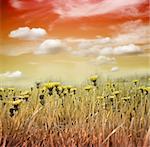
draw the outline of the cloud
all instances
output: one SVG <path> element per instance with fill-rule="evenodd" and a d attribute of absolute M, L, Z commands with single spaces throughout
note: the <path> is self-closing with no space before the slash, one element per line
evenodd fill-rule
<path fill-rule="evenodd" d="M 138 46 L 133 44 L 129 44 L 129 45 L 118 46 L 113 48 L 114 47 L 108 47 L 101 49 L 99 53 L 102 55 L 118 55 L 129 54 L 140 53 L 144 51 Z"/>
<path fill-rule="evenodd" d="M 114 47 L 113 54 L 119 55 L 126 54 L 140 53 L 142 52 L 141 48 L 133 44 L 128 44 L 130 45 L 119 46 L 115 48 Z"/>
<path fill-rule="evenodd" d="M 81 49 L 71 51 L 72 54 L 78 56 L 88 56 L 93 55 L 103 57 L 104 54 L 105 56 L 112 55 L 121 55 L 130 54 L 141 53 L 144 51 L 138 46 L 133 44 L 129 44 L 127 45 L 123 45 L 114 47 L 110 46 L 106 47 L 103 48 L 98 45 L 93 45 L 93 47 L 90 46 L 89 48 L 87 47 L 86 49 L 80 48 Z"/>
<path fill-rule="evenodd" d="M 0 77 L 13 78 L 18 78 L 22 76 L 22 72 L 20 71 L 15 71 L 11 72 L 8 72 L 2 73 L 1 72 Z"/>
<path fill-rule="evenodd" d="M 119 71 L 119 67 L 112 67 L 111 70 L 112 72 L 116 72 Z"/>
<path fill-rule="evenodd" d="M 12 7 L 17 9 L 21 9 L 24 3 L 22 1 L 18 0 L 11 0 L 9 1 Z"/>
<path fill-rule="evenodd" d="M 142 43 L 148 43 L 150 38 L 150 34 L 148 33 L 150 30 L 150 29 L 149 25 L 143 24 L 142 20 L 138 19 L 139 20 L 132 21 L 128 21 L 122 24 L 120 24 L 116 26 L 117 25 L 113 26 L 110 26 L 110 28 L 113 32 L 114 31 L 118 32 L 119 29 L 119 32 L 118 37 L 117 35 L 115 39 L 114 37 L 114 42 L 122 44 L 120 43 L 139 43 L 137 44 Z"/>
<path fill-rule="evenodd" d="M 102 55 L 99 56 L 95 59 L 91 61 L 91 63 L 96 65 L 107 64 L 112 64 L 116 63 L 116 59 L 113 57 L 100 56 Z"/>
<path fill-rule="evenodd" d="M 9 37 L 12 38 L 23 40 L 35 40 L 40 38 L 41 37 L 45 36 L 47 33 L 44 29 L 40 28 L 31 28 L 31 29 L 28 27 L 21 27 L 17 29 L 12 31 L 9 33 Z"/>
<path fill-rule="evenodd" d="M 93 2 L 93 0 L 76 0 L 78 1 L 70 0 L 56 0 L 52 2 L 53 6 L 54 12 L 60 15 L 61 18 L 72 18 L 85 17 L 99 15 L 105 14 L 113 12 L 117 10 L 121 10 L 128 7 L 132 8 L 137 6 L 143 3 L 146 3 L 146 0 L 113 0 L 97 1 Z M 126 15 L 125 12 L 124 14 Z"/>
<path fill-rule="evenodd" d="M 51 54 L 49 53 L 54 54 L 60 52 L 63 48 L 63 42 L 61 40 L 57 39 L 49 39 L 47 40 L 46 40 L 43 42 L 41 44 L 37 49 L 35 52 L 35 54 Z"/>

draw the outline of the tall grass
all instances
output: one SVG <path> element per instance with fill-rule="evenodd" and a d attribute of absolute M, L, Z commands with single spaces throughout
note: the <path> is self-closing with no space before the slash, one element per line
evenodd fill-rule
<path fill-rule="evenodd" d="M 139 79 L 134 81 L 126 79 L 121 79 L 113 81 L 112 80 L 104 81 L 101 79 L 96 79 L 96 84 L 93 85 L 93 81 L 89 81 L 84 85 L 77 87 L 74 92 L 72 87 L 66 86 L 63 91 L 61 85 L 54 86 L 50 95 L 48 88 L 47 89 L 43 86 L 44 84 L 40 83 L 39 87 L 34 86 L 31 90 L 27 88 L 27 94 L 23 96 L 22 92 L 26 92 L 18 88 L 12 90 L 7 88 L 1 89 L 1 94 L 2 98 L 0 101 L 0 146 L 15 147 L 28 147 L 33 146 L 42 147 L 88 147 L 92 146 L 97 147 L 146 147 L 150 146 L 150 102 L 148 82 L 149 81 L 148 77 L 142 78 L 139 77 Z M 14 109 L 15 101 L 18 106 L 18 110 L 15 110 L 13 116 L 11 116 L 10 109 Z M 89 88 L 85 88 L 86 84 L 90 85 Z M 39 97 L 43 94 L 43 98 Z M 24 98 L 28 96 L 28 100 Z M 62 89 L 59 92 L 58 88 Z"/>

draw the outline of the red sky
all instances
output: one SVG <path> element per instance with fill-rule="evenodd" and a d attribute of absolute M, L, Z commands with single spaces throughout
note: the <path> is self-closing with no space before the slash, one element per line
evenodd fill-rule
<path fill-rule="evenodd" d="M 57 37 L 61 38 L 70 37 L 77 37 L 92 38 L 98 35 L 106 36 L 111 35 L 117 32 L 110 31 L 110 26 L 114 26 L 131 20 L 137 20 L 139 19 L 143 21 L 143 23 L 148 23 L 148 0 L 75 0 L 60 0 L 62 1 L 56 0 L 0 0 L 1 4 L 1 19 L 2 31 L 3 39 L 9 40 L 8 36 L 9 32 L 18 28 L 27 26 L 30 27 L 40 27 L 46 29 L 50 37 Z"/>

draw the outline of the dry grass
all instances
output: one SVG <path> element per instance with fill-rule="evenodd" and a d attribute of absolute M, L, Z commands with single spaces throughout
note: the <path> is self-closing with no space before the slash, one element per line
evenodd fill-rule
<path fill-rule="evenodd" d="M 25 100 L 25 95 L 21 94 L 26 90 L 16 89 L 11 90 L 7 88 L 1 89 L 2 100 L 0 100 L 0 146 L 5 147 L 45 147 L 97 147 L 149 147 L 150 145 L 150 104 L 149 89 L 148 84 L 149 80 L 148 77 L 140 78 L 139 76 L 138 82 L 124 79 L 112 81 L 103 81 L 100 79 L 96 79 L 96 83 L 89 82 L 90 85 L 94 84 L 91 89 L 87 90 L 84 88 L 87 84 L 78 87 L 75 92 L 66 87 L 64 91 L 58 85 L 53 87 L 52 94 L 50 94 L 50 90 L 46 89 L 43 90 L 43 84 L 40 84 L 39 88 L 35 87 L 31 89 L 27 89 L 28 93 L 26 97 L 28 96 L 28 101 Z M 13 97 L 16 97 L 15 101 L 18 102 L 18 109 L 14 111 L 14 115 L 10 117 L 10 109 L 15 107 Z M 41 95 L 45 95 L 43 99 L 39 99 Z M 61 90 L 59 92 L 58 86 Z M 20 99 L 21 103 L 17 100 Z"/>

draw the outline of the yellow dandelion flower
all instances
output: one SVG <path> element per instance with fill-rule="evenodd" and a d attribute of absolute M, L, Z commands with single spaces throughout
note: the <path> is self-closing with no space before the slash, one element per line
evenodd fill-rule
<path fill-rule="evenodd" d="M 139 81 L 140 80 L 133 80 L 132 82 L 136 85 Z"/>
<path fill-rule="evenodd" d="M 29 91 L 25 91 L 21 92 L 21 95 L 31 95 L 31 92 Z"/>
<path fill-rule="evenodd" d="M 93 75 L 95 76 L 91 76 L 90 79 L 89 77 L 90 81 L 95 82 L 98 78 L 98 76 L 97 75 Z"/>
<path fill-rule="evenodd" d="M 14 91 L 16 89 L 14 88 L 8 88 L 9 91 Z"/>
<path fill-rule="evenodd" d="M 116 95 L 120 94 L 120 91 L 114 91 L 113 94 Z"/>
<path fill-rule="evenodd" d="M 84 88 L 86 91 L 90 91 L 93 87 L 90 85 L 89 85 Z"/>
<path fill-rule="evenodd" d="M 60 82 L 52 82 L 50 83 L 54 86 L 52 87 L 56 87 L 60 86 Z"/>
<path fill-rule="evenodd" d="M 127 96 L 129 97 L 122 97 L 121 99 L 126 101 L 131 99 L 131 97 Z"/>
<path fill-rule="evenodd" d="M 14 105 L 20 105 L 22 102 L 22 100 L 17 100 L 15 101 L 10 101 L 7 103 Z"/>
<path fill-rule="evenodd" d="M 4 88 L 0 88 L 0 92 L 3 92 L 4 90 Z"/>

